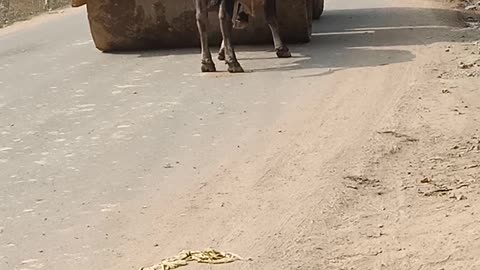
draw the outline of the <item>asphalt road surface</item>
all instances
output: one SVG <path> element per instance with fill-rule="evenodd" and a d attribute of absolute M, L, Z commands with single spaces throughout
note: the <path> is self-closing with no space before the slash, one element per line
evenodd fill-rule
<path fill-rule="evenodd" d="M 321 20 L 315 23 L 312 43 L 291 46 L 294 57 L 290 59 L 276 59 L 270 46 L 238 47 L 239 58 L 247 73 L 230 75 L 225 67 L 217 62 L 218 74 L 203 74 L 199 72 L 200 55 L 197 49 L 189 49 L 113 54 L 104 54 L 95 49 L 83 8 L 47 15 L 0 30 L 0 269 L 63 269 L 137 269 L 178 253 L 182 249 L 197 249 L 212 247 L 254 258 L 253 262 L 240 262 L 223 267 L 230 269 L 324 269 L 330 264 L 314 254 L 324 252 L 305 238 L 315 230 L 309 218 L 315 209 L 327 215 L 329 199 L 336 185 L 328 179 L 336 179 L 353 153 L 361 152 L 376 124 L 393 120 L 387 116 L 418 72 L 417 56 L 426 54 L 431 44 L 450 41 L 447 32 L 459 26 L 451 13 L 434 8 L 434 4 L 412 1 L 367 0 L 363 1 L 327 0 L 326 11 Z"/>

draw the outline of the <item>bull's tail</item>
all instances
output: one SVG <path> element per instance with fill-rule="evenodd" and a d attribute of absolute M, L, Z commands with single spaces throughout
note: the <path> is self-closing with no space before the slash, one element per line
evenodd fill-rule
<path fill-rule="evenodd" d="M 249 23 L 249 15 L 253 15 L 254 17 L 254 2 L 255 1 L 251 0 L 251 6 L 245 6 L 241 1 L 237 0 L 229 0 L 233 2 L 234 6 L 234 10 L 232 15 L 233 23 L 234 28 L 239 29 L 243 29 L 247 27 Z M 222 0 L 209 0 L 208 4 L 210 8 L 214 8 L 218 7 L 221 3 Z"/>
<path fill-rule="evenodd" d="M 222 0 L 210 0 L 209 3 L 209 7 L 215 7 L 220 5 L 221 1 Z"/>

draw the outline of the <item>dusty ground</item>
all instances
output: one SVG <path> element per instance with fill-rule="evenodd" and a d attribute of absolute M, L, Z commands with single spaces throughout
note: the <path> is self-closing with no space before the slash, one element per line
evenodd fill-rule
<path fill-rule="evenodd" d="M 12 24 L 12 23 L 30 18 L 40 13 L 54 10 L 63 7 L 65 7 L 71 4 L 71 0 L 0 0 L 0 28 Z"/>
<path fill-rule="evenodd" d="M 235 76 L 222 73 L 206 76 L 191 72 L 199 65 L 196 51 L 178 51 L 147 55 L 101 55 L 92 49 L 84 29 L 69 37 L 70 29 L 82 29 L 81 14 L 67 12 L 61 16 L 62 36 L 53 51 L 43 50 L 50 34 L 44 36 L 40 25 L 12 30 L 0 37 L 3 75 L 0 79 L 1 136 L 0 153 L 0 214 L 5 217 L 0 226 L 0 269 L 134 269 L 157 262 L 182 250 L 210 247 L 233 252 L 253 260 L 224 266 L 191 265 L 189 269 L 480 269 L 480 48 L 478 31 L 464 28 L 455 13 L 437 3 L 418 1 L 394 1 L 372 0 L 359 3 L 339 0 L 331 3 L 325 16 L 315 28 L 314 39 L 310 45 L 294 46 L 295 58 L 286 60 L 265 58 L 267 52 L 240 50 L 240 58 L 251 73 Z M 5 45 L 19 40 L 23 43 L 12 48 Z M 46 70 L 44 61 L 57 64 Z M 32 30 L 40 36 L 25 35 Z"/>

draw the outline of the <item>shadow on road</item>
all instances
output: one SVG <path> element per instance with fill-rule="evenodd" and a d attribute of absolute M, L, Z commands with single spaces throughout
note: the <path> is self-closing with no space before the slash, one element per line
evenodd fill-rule
<path fill-rule="evenodd" d="M 467 37 L 459 30 L 465 27 L 458 12 L 451 10 L 415 8 L 377 8 L 371 9 L 334 10 L 326 11 L 320 21 L 315 22 L 311 43 L 291 46 L 293 52 L 302 56 L 293 58 L 291 62 L 284 66 L 278 67 L 252 69 L 253 72 L 282 71 L 317 68 L 329 68 L 333 70 L 340 70 L 348 68 L 381 66 L 411 61 L 416 57 L 410 50 L 396 46 L 410 46 L 431 44 L 439 42 L 468 41 Z M 158 57 L 175 54 L 194 54 L 199 53 L 198 49 L 131 52 L 127 54 L 137 54 L 141 57 Z M 271 46 L 241 46 L 238 51 L 263 51 L 269 55 L 261 58 L 250 58 L 240 57 L 240 61 L 262 59 L 267 61 L 274 60 Z M 335 71 L 330 71 L 310 76 L 330 74 Z"/>
<path fill-rule="evenodd" d="M 431 44 L 439 42 L 469 41 L 467 37 L 459 30 L 465 26 L 457 12 L 452 10 L 409 8 L 379 8 L 373 9 L 336 10 L 326 12 L 320 21 L 315 23 L 312 40 L 309 44 L 302 46 L 292 46 L 293 51 L 304 56 L 301 60 L 295 61 L 287 66 L 273 68 L 257 69 L 253 71 L 292 70 L 318 68 L 329 68 L 335 70 L 340 70 L 348 68 L 380 66 L 411 61 L 416 57 L 410 50 L 397 48 L 397 46 L 410 46 Z M 317 74 L 318 76 L 330 74 L 335 71 Z"/>

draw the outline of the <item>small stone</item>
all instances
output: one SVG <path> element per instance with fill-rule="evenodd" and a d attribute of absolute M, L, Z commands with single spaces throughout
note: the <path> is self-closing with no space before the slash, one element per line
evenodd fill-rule
<path fill-rule="evenodd" d="M 473 67 L 473 64 L 469 64 L 461 62 L 458 67 L 461 69 L 469 69 Z"/>
<path fill-rule="evenodd" d="M 431 183 L 432 181 L 430 178 L 426 177 L 419 182 L 424 183 Z"/>
<path fill-rule="evenodd" d="M 464 69 L 469 69 L 475 66 L 479 66 L 478 65 L 480 62 L 480 58 L 477 57 L 479 56 L 473 56 L 473 55 L 468 57 L 459 63 L 459 68 Z"/>
<path fill-rule="evenodd" d="M 451 199 L 453 199 L 459 201 L 465 200 L 468 198 L 465 195 L 456 193 L 452 193 L 449 197 Z"/>

